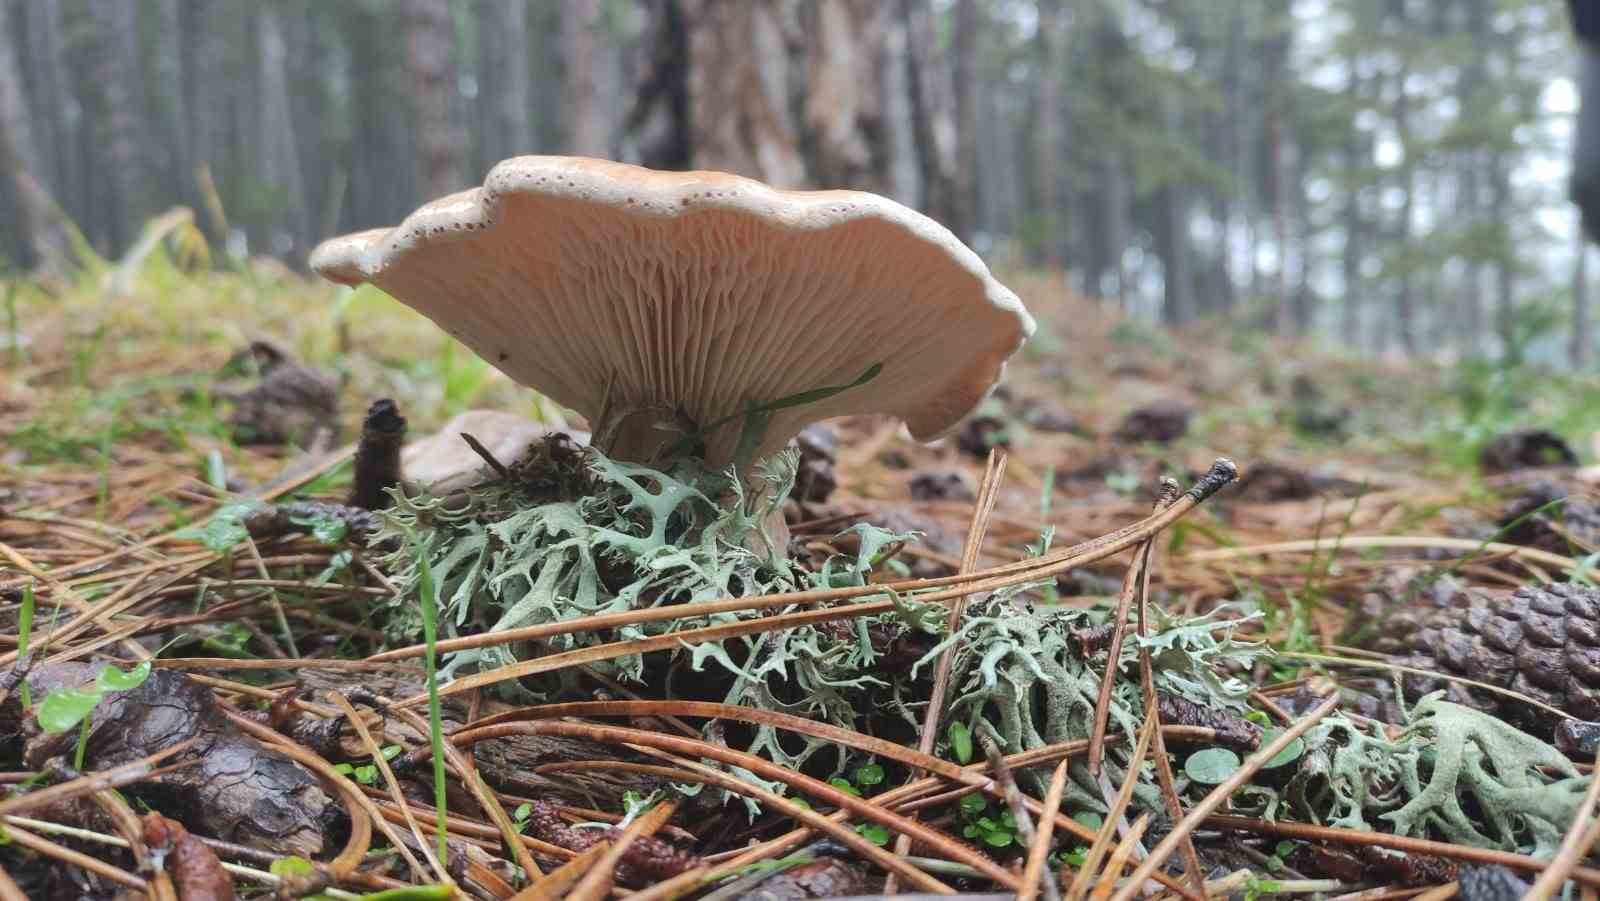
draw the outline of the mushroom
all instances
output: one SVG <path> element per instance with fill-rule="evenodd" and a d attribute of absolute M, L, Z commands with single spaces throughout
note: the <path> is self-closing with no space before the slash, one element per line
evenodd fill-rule
<path fill-rule="evenodd" d="M 596 159 L 532 156 L 510 159 L 494 167 L 482 186 L 428 203 L 395 228 L 370 230 L 329 240 L 312 252 L 310 266 L 327 279 L 347 285 L 369 282 L 427 316 L 513 379 L 584 415 L 601 450 L 620 460 L 650 464 L 677 453 L 698 452 L 709 466 L 747 465 L 782 448 L 809 423 L 845 414 L 880 413 L 901 418 L 920 441 L 942 437 L 984 399 L 1035 324 L 1018 299 L 947 229 L 913 210 L 877 195 L 848 191 L 784 191 L 735 175 L 713 172 L 664 172 Z"/>

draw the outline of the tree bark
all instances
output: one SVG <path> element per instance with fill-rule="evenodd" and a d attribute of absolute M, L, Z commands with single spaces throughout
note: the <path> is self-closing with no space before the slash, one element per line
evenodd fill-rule
<path fill-rule="evenodd" d="M 1588 282 L 1588 260 L 1589 252 L 1588 237 L 1580 227 L 1577 232 L 1572 284 L 1573 291 L 1569 358 L 1572 367 L 1579 371 L 1589 369 L 1594 363 L 1594 337 L 1591 301 Z"/>
<path fill-rule="evenodd" d="M 919 204 L 923 211 L 959 234 L 967 231 L 967 224 L 961 221 L 956 180 L 956 142 L 950 70 L 939 43 L 931 6 L 923 0 L 903 0 L 901 10 L 907 33 L 908 86 L 922 195 Z"/>
<path fill-rule="evenodd" d="M 59 223 L 59 210 L 37 178 L 38 153 L 34 145 L 28 109 L 22 91 L 22 79 L 14 41 L 20 34 L 11 17 L 8 4 L 0 0 L 0 177 L 4 178 L 4 192 L 11 200 L 11 226 L 25 254 L 21 261 L 24 265 L 47 271 L 58 271 L 66 265 L 68 246 Z"/>
<path fill-rule="evenodd" d="M 877 0 L 817 0 L 809 6 L 812 16 L 808 30 L 804 118 L 808 161 L 816 184 L 826 188 L 850 188 L 890 193 L 890 156 L 882 105 L 888 53 L 885 48 L 890 6 Z"/>
<path fill-rule="evenodd" d="M 147 190 L 151 183 L 143 152 L 143 140 L 136 91 L 139 84 L 135 40 L 137 36 L 137 5 L 119 0 L 84 0 L 70 7 L 77 14 L 70 25 L 72 66 L 79 78 L 76 90 L 89 126 L 90 152 L 85 162 L 95 178 L 89 189 L 101 191 L 94 215 L 85 225 L 101 250 L 112 254 L 129 245 L 151 208 Z"/>
<path fill-rule="evenodd" d="M 1157 192 L 1157 214 L 1159 218 L 1156 240 L 1157 251 L 1163 263 L 1164 297 L 1162 307 L 1162 320 L 1170 324 L 1181 325 L 1190 321 L 1194 316 L 1192 274 L 1189 256 L 1189 211 L 1188 184 L 1169 179 Z M 1178 98 L 1169 91 L 1162 98 L 1163 119 L 1169 140 L 1181 140 L 1183 117 Z"/>
<path fill-rule="evenodd" d="M 733 3 L 722 0 L 680 0 L 687 37 L 688 60 L 687 83 L 693 167 L 740 173 L 782 187 L 799 187 L 805 183 L 805 168 L 798 146 L 790 96 L 791 62 L 786 26 L 794 5 L 783 0 L 749 0 Z"/>
<path fill-rule="evenodd" d="M 1038 74 L 1033 142 L 1034 184 L 1039 223 L 1043 237 L 1039 261 L 1044 265 L 1062 267 L 1068 265 L 1067 250 L 1070 243 L 1066 234 L 1068 218 L 1063 173 L 1066 168 L 1064 149 L 1065 134 L 1062 89 L 1067 20 L 1062 0 L 1043 0 L 1038 4 L 1037 47 Z"/>
<path fill-rule="evenodd" d="M 954 91 L 953 97 L 956 140 L 955 204 L 953 225 L 960 225 L 957 235 L 970 242 L 976 227 L 979 192 L 986 188 L 978 162 L 978 127 L 976 102 L 979 76 L 977 65 L 977 55 L 987 28 L 987 17 L 977 0 L 957 0 L 955 7 L 951 50 Z"/>
<path fill-rule="evenodd" d="M 456 72 L 453 60 L 454 33 L 449 0 L 405 0 L 404 13 L 406 24 L 406 59 L 411 95 L 415 106 L 418 155 L 422 188 L 430 200 L 466 187 L 466 138 L 456 114 Z"/>
<path fill-rule="evenodd" d="M 260 143 L 256 149 L 261 165 L 258 177 L 276 190 L 277 206 L 270 214 L 270 249 L 278 255 L 298 259 L 307 248 L 300 245 L 310 231 L 310 218 L 306 209 L 304 183 L 295 136 L 294 120 L 291 113 L 288 73 L 286 68 L 287 50 L 277 9 L 270 3 L 257 7 L 257 35 L 259 102 L 256 110 Z"/>
<path fill-rule="evenodd" d="M 689 27 L 679 0 L 648 0 L 646 24 L 640 44 L 641 58 L 633 78 L 633 100 L 623 121 L 624 157 L 657 169 L 683 169 L 692 166 L 693 138 L 690 116 L 689 72 L 690 66 Z"/>
<path fill-rule="evenodd" d="M 504 0 L 502 2 L 479 5 L 478 85 L 481 122 L 477 168 L 481 171 L 506 157 L 533 153 L 536 149 L 532 125 L 533 109 L 529 60 L 529 27 L 528 6 L 525 0 Z"/>
<path fill-rule="evenodd" d="M 602 0 L 563 0 L 561 24 L 564 76 L 561 93 L 562 115 L 566 133 L 565 145 L 569 153 L 585 156 L 607 157 L 611 155 L 612 144 L 611 123 L 607 114 L 611 104 L 602 89 L 605 42 L 602 26 Z"/>

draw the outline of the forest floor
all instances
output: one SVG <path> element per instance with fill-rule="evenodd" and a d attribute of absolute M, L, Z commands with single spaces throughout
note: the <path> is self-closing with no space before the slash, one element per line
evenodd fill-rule
<path fill-rule="evenodd" d="M 1571 847 L 1550 868 L 1594 897 L 1600 872 L 1578 866 L 1595 821 L 1587 771 L 1596 743 L 1576 726 L 1600 694 L 1600 597 L 1581 594 L 1600 577 L 1600 382 L 1530 368 L 1378 362 L 1210 326 L 1169 333 L 1068 295 L 1061 278 L 1026 274 L 1009 281 L 1041 322 L 998 395 L 954 438 L 921 446 L 891 423 L 859 418 L 833 424 L 834 447 L 810 450 L 789 519 L 804 566 L 862 551 L 844 527 L 863 520 L 924 536 L 871 557 L 873 582 L 943 576 L 958 596 L 1028 567 L 1026 608 L 1085 610 L 1120 635 L 1138 628 L 1110 615 L 1119 600 L 1160 605 L 1163 625 L 1212 631 L 1212 611 L 1278 652 L 1240 668 L 1213 641 L 1206 685 L 1243 684 L 1235 710 L 1160 706 L 1165 743 L 1079 724 L 1080 740 L 986 752 L 958 722 L 919 749 L 915 730 L 873 719 L 855 730 L 715 707 L 728 693 L 619 682 L 593 662 L 646 633 L 607 627 L 608 641 L 550 677 L 587 707 L 514 707 L 490 691 L 456 691 L 431 715 L 418 657 L 372 659 L 398 642 L 384 615 L 400 577 L 336 523 L 306 521 L 268 536 L 241 526 L 240 501 L 344 500 L 363 409 L 391 397 L 420 437 L 467 408 L 507 409 L 562 426 L 561 415 L 374 289 L 340 293 L 266 262 L 187 273 L 159 250 L 132 265 L 91 267 L 72 285 L 6 283 L 0 357 L 0 782 L 11 786 L 0 805 L 0 897 L 219 897 L 224 881 L 247 893 L 347 898 L 411 885 L 481 897 L 809 897 L 873 894 L 895 865 L 900 886 L 985 892 L 1039 884 L 1068 897 L 1107 897 L 1159 877 L 1168 893 L 1193 893 L 1185 874 L 1198 864 L 1211 893 L 1440 898 L 1536 879 L 1564 838 Z M 1074 808 L 1070 789 L 1046 790 L 1054 763 L 1100 741 L 1120 759 L 1171 761 L 1177 782 L 1137 795 L 1125 818 Z M 731 749 L 738 729 L 802 729 L 850 765 L 769 769 Z M 1385 691 L 1398 665 L 1441 672 L 1455 699 L 1511 730 L 1397 704 Z M 1151 511 L 1162 476 L 1196 485 L 1222 456 L 1237 462 L 1239 481 L 1153 525 Z M 778 790 L 756 813 L 665 789 L 694 780 L 742 793 Z M 309 368 L 263 395 L 254 372 L 274 352 L 248 349 L 267 338 Z M 1355 635 L 1351 617 L 1374 602 L 1424 610 L 1378 637 Z M 1115 678 L 1137 696 L 1148 646 L 1131 636 Z M 1104 634 L 1082 638 L 1091 686 L 1105 669 Z M 1509 638 L 1463 612 L 1481 601 L 1517 628 Z M 1568 815 L 1553 826 L 1507 799 L 1520 792 Z M 1340 752 L 1379 746 L 1401 763 L 1354 764 Z M 899 830 L 917 829 L 908 867 L 890 854 Z M 1422 815 L 1396 818 L 1437 788 L 1451 796 Z M 448 808 L 447 852 L 436 854 L 438 799 Z M 1116 808 L 1123 779 L 1100 775 L 1106 806 Z M 281 427 L 303 442 L 247 443 Z M 445 750 L 445 786 L 434 784 L 434 750 Z M 983 539 L 963 568 L 968 533 Z M 1295 776 L 1271 776 L 1289 753 Z M 1124 553 L 1098 554 L 1102 535 Z"/>

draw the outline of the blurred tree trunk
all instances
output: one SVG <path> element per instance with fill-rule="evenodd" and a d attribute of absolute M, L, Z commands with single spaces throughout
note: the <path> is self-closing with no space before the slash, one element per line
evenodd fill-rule
<path fill-rule="evenodd" d="M 1261 88 L 1265 102 L 1264 127 L 1268 153 L 1267 190 L 1271 211 L 1276 263 L 1275 270 L 1273 331 L 1280 336 L 1292 334 L 1295 322 L 1289 275 L 1289 195 L 1288 172 L 1289 168 L 1286 130 L 1284 126 L 1287 100 L 1284 94 L 1285 70 L 1291 42 L 1287 9 L 1276 9 L 1269 13 L 1267 33 L 1261 43 Z"/>
<path fill-rule="evenodd" d="M 970 242 L 976 229 L 979 192 L 986 188 L 978 162 L 978 126 L 976 102 L 979 76 L 977 56 L 988 26 L 987 14 L 977 0 L 957 0 L 954 12 L 951 54 L 954 86 L 954 115 L 957 147 L 954 218 L 950 224 L 961 238 Z"/>
<path fill-rule="evenodd" d="M 663 169 L 684 169 L 690 167 L 693 154 L 693 137 L 690 122 L 689 70 L 690 54 L 688 27 L 679 0 L 648 0 L 646 24 L 640 44 L 642 56 L 633 79 L 633 99 L 623 122 L 624 135 L 630 146 L 626 155 L 649 167 Z"/>
<path fill-rule="evenodd" d="M 68 246 L 60 226 L 58 209 L 37 177 L 38 152 L 34 144 L 29 113 L 22 89 L 23 83 L 14 40 L 21 34 L 11 16 L 9 4 L 0 0 L 0 177 L 4 178 L 2 195 L 10 197 L 10 228 L 25 254 L 21 262 L 25 265 L 48 271 L 59 271 L 67 264 Z"/>
<path fill-rule="evenodd" d="M 1477 49 L 1487 47 L 1489 39 L 1489 0 L 1465 0 L 1461 3 L 1465 19 L 1465 28 L 1475 49 L 1464 66 L 1461 78 L 1462 115 L 1470 121 L 1478 121 L 1489 116 L 1490 92 L 1484 91 L 1487 80 L 1487 53 Z M 1457 340 L 1465 356 L 1474 357 L 1481 353 L 1484 334 L 1483 284 L 1484 274 L 1480 261 L 1469 254 L 1463 261 L 1462 283 L 1458 289 L 1459 325 Z M 1456 195 L 1453 213 L 1458 222 L 1468 224 L 1479 222 L 1482 197 L 1481 178 L 1484 154 L 1481 148 L 1474 147 L 1459 153 L 1456 162 Z"/>
<path fill-rule="evenodd" d="M 1511 166 L 1504 158 L 1504 154 L 1497 149 L 1489 155 L 1490 199 L 1489 220 L 1493 225 L 1496 244 L 1495 258 L 1493 262 L 1496 300 L 1496 329 L 1501 345 L 1502 354 L 1509 358 L 1519 352 L 1516 341 L 1516 310 L 1515 306 L 1516 268 L 1508 219 L 1511 202 Z"/>
<path fill-rule="evenodd" d="M 1063 7 L 1063 0 L 1041 0 L 1038 4 L 1038 23 L 1036 36 L 1038 73 L 1034 133 L 1032 137 L 1035 199 L 1033 208 L 1038 211 L 1041 236 L 1039 263 L 1050 266 L 1066 266 L 1069 238 L 1067 234 L 1066 188 L 1063 175 L 1067 168 L 1065 117 L 1062 89 L 1067 39 L 1067 14 Z"/>
<path fill-rule="evenodd" d="M 1162 262 L 1164 289 L 1161 317 L 1168 324 L 1181 325 L 1190 321 L 1194 316 L 1193 288 L 1188 231 L 1190 204 L 1190 184 L 1169 179 L 1156 191 L 1156 215 L 1158 219 L 1155 239 L 1156 251 Z M 1181 140 L 1184 119 L 1179 99 L 1170 89 L 1161 97 L 1163 119 L 1170 140 Z"/>
<path fill-rule="evenodd" d="M 1577 232 L 1572 281 L 1572 302 L 1571 333 L 1569 337 L 1569 358 L 1571 366 L 1578 370 L 1588 370 L 1594 363 L 1594 339 L 1591 301 L 1588 282 L 1588 261 L 1589 253 L 1588 238 L 1580 226 Z"/>
<path fill-rule="evenodd" d="M 349 112 L 352 138 L 345 149 L 344 167 L 349 173 L 349 197 L 339 229 L 344 231 L 396 223 L 424 198 L 418 185 L 417 136 L 406 88 L 407 76 L 402 56 L 394 50 L 405 45 L 405 32 L 395 17 L 359 4 L 335 4 L 343 19 L 340 30 L 350 55 Z"/>
<path fill-rule="evenodd" d="M 256 10 L 258 81 L 257 130 L 260 140 L 256 150 L 260 160 L 260 178 L 275 189 L 276 208 L 267 212 L 270 248 L 277 255 L 298 259 L 307 249 L 302 243 L 310 232 L 310 218 L 306 210 L 304 184 L 295 137 L 294 121 L 291 113 L 286 65 L 287 51 L 277 10 L 273 4 L 261 4 Z"/>
<path fill-rule="evenodd" d="M 882 102 L 885 134 L 883 140 L 889 156 L 888 186 L 890 195 L 903 204 L 915 206 L 921 196 L 920 169 L 916 147 L 915 127 L 909 83 L 908 34 L 903 17 L 895 14 L 892 5 L 885 3 L 887 18 L 885 33 Z M 1003 141 L 1004 135 L 986 133 Z M 1007 131 L 997 125 L 997 131 Z"/>
<path fill-rule="evenodd" d="M 406 28 L 405 56 L 410 90 L 416 113 L 416 136 L 422 188 L 429 200 L 467 187 L 466 164 L 467 140 L 456 115 L 457 79 L 453 60 L 454 32 L 449 0 L 405 0 L 404 13 Z"/>
<path fill-rule="evenodd" d="M 565 147 L 568 153 L 585 156 L 606 157 L 611 154 L 612 137 L 609 111 L 611 104 L 603 89 L 603 58 L 607 51 L 607 37 L 603 28 L 603 5 L 601 0 L 564 0 L 561 9 L 562 58 L 564 69 L 561 96 L 562 116 L 566 133 Z"/>
<path fill-rule="evenodd" d="M 506 0 L 477 6 L 479 43 L 477 61 L 481 131 L 476 169 L 482 172 L 501 159 L 537 152 L 532 125 L 533 110 L 532 85 L 529 62 L 529 21 L 527 0 Z"/>
<path fill-rule="evenodd" d="M 150 159 L 160 175 L 160 189 L 167 203 L 189 202 L 193 196 L 192 163 L 189 158 L 190 144 L 187 133 L 187 118 L 184 108 L 182 33 L 180 25 L 180 0 L 153 0 L 144 7 L 155 19 L 142 67 L 147 74 L 145 97 L 146 121 L 159 129 L 161 138 L 149 144 Z"/>
<path fill-rule="evenodd" d="M 123 0 L 76 0 L 68 5 L 69 57 L 77 78 L 76 91 L 88 124 L 90 153 L 85 161 L 93 180 L 88 189 L 96 197 L 95 214 L 84 224 L 99 248 L 110 254 L 129 244 L 152 209 L 147 192 L 152 183 L 143 152 L 144 143 L 136 92 L 140 82 L 137 69 L 137 5 Z"/>
<path fill-rule="evenodd" d="M 886 46 L 890 6 L 877 0 L 817 0 L 808 5 L 806 79 L 804 115 L 808 162 L 816 184 L 825 188 L 850 188 L 891 194 L 891 155 L 884 113 L 884 78 L 889 56 Z"/>
<path fill-rule="evenodd" d="M 902 0 L 901 11 L 907 34 L 908 87 L 921 188 L 919 208 L 960 235 L 968 230 L 968 224 L 962 221 L 958 202 L 956 142 L 951 71 L 941 47 L 933 19 L 934 10 L 923 0 Z"/>
<path fill-rule="evenodd" d="M 748 0 L 732 3 L 721 0 L 680 0 L 688 52 L 687 84 L 693 167 L 741 173 L 781 187 L 798 187 L 805 183 L 805 169 L 799 149 L 790 92 L 793 73 L 788 34 L 794 4 L 778 0 Z"/>
<path fill-rule="evenodd" d="M 1419 150 L 1412 132 L 1411 101 L 1407 85 L 1412 70 L 1409 61 L 1403 57 L 1393 80 L 1395 91 L 1392 114 L 1402 158 L 1398 175 L 1403 197 L 1398 215 L 1396 242 L 1390 258 L 1396 269 L 1394 324 L 1393 332 L 1403 350 L 1409 355 L 1417 352 L 1415 297 L 1415 273 L 1417 268 L 1413 255 L 1419 250 L 1413 246 L 1414 234 Z M 1403 34 L 1409 25 L 1405 0 L 1389 0 L 1389 16 L 1392 23 Z"/>
<path fill-rule="evenodd" d="M 1105 162 L 1103 196 L 1105 203 L 1104 218 L 1108 265 L 1115 282 L 1114 297 L 1121 309 L 1127 311 L 1132 289 L 1131 278 L 1126 262 L 1133 199 L 1131 180 L 1123 162 L 1108 158 Z"/>
<path fill-rule="evenodd" d="M 65 61 L 61 19 L 60 0 L 30 0 L 15 7 L 22 17 L 21 25 L 12 14 L 10 23 L 17 41 L 12 51 L 21 51 L 25 64 L 20 74 L 26 85 L 24 97 L 30 111 L 33 143 L 37 155 L 32 161 L 36 177 L 42 184 L 51 186 L 53 194 L 68 211 L 78 208 L 79 193 L 73 186 L 78 168 L 74 126 L 70 116 L 70 79 Z"/>

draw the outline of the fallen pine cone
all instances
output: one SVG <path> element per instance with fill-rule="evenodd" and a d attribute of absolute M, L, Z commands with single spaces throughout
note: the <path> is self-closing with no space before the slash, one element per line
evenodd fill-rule
<path fill-rule="evenodd" d="M 1456 676 L 1514 691 L 1582 720 L 1600 719 L 1600 590 L 1566 583 L 1526 586 L 1509 595 L 1463 586 L 1447 578 L 1432 580 L 1420 577 L 1402 581 L 1395 589 L 1368 593 L 1347 630 L 1349 640 L 1372 650 L 1393 655 L 1395 663 L 1412 668 Z M 1562 718 L 1551 711 L 1502 694 L 1429 675 L 1405 673 L 1401 682 L 1408 700 L 1443 688 L 1449 700 L 1491 713 L 1547 740 Z"/>

